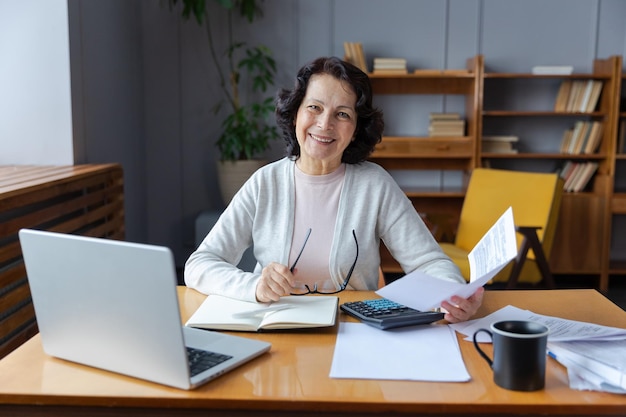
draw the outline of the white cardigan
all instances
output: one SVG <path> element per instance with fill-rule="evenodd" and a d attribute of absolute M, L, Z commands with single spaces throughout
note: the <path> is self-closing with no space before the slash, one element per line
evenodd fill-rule
<path fill-rule="evenodd" d="M 203 241 L 185 263 L 185 285 L 207 294 L 218 294 L 255 302 L 255 290 L 262 268 L 272 261 L 287 265 L 294 226 L 295 194 L 294 176 L 295 160 L 284 158 L 261 168 L 244 184 Z M 359 249 L 358 261 L 347 288 L 358 290 L 377 290 L 380 260 L 379 247 L 381 239 L 406 273 L 419 269 L 432 276 L 458 282 L 465 282 L 455 264 L 444 254 L 408 198 L 387 171 L 370 161 L 358 164 L 347 164 L 344 183 L 340 199 L 329 263 L 331 278 L 338 283 L 342 283 L 355 258 L 356 250 L 352 230 L 356 233 Z M 245 272 L 236 267 L 244 252 L 253 243 L 257 265 L 254 272 Z"/>

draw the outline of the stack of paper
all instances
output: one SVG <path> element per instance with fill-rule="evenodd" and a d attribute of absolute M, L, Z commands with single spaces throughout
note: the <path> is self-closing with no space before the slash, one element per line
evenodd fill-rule
<path fill-rule="evenodd" d="M 563 342 L 548 342 L 548 355 L 567 367 L 571 386 L 577 384 L 572 388 L 583 389 L 590 389 L 626 393 L 626 340 L 586 340 Z"/>
<path fill-rule="evenodd" d="M 523 310 L 512 306 L 507 306 L 483 318 L 457 324 L 449 325 L 459 332 L 467 336 L 466 340 L 471 340 L 473 334 L 480 328 L 488 328 L 492 323 L 503 320 L 526 320 L 539 322 L 549 327 L 550 331 L 548 338 L 548 354 L 568 369 L 570 384 L 571 389 L 605 391 L 626 394 L 626 329 L 598 325 L 591 323 L 569 320 L 556 317 L 540 315 L 527 310 Z M 481 332 L 476 339 L 480 342 L 490 342 L 489 338 Z"/>

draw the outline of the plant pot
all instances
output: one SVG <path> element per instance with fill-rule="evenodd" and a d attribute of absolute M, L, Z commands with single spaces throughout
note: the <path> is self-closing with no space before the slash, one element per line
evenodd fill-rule
<path fill-rule="evenodd" d="M 253 173 L 268 162 L 264 160 L 240 160 L 236 161 L 219 161 L 217 165 L 218 178 L 221 194 L 225 205 L 228 205 L 233 197 L 241 187 Z"/>

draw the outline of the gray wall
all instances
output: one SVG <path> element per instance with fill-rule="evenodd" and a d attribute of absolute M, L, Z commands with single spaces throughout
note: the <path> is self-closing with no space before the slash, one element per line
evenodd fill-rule
<path fill-rule="evenodd" d="M 76 163 L 119 161 L 125 168 L 128 239 L 166 245 L 173 249 L 180 265 L 194 248 L 194 219 L 201 210 L 222 208 L 216 182 L 215 163 L 218 157 L 214 144 L 221 120 L 210 111 L 219 94 L 215 75 L 210 65 L 204 32 L 193 22 L 183 23 L 178 14 L 170 11 L 165 0 L 69 0 L 71 53 Z M 294 73 L 304 62 L 321 55 L 343 55 L 343 41 L 362 41 L 370 65 L 373 56 L 406 56 L 410 68 L 460 68 L 471 55 L 484 54 L 488 71 L 528 72 L 533 65 L 573 65 L 577 72 L 590 72 L 593 59 L 616 54 L 626 55 L 626 1 L 616 0 L 264 0 L 264 19 L 242 27 L 244 37 L 271 46 L 279 66 L 278 85 L 290 87 Z M 410 110 L 401 104 L 389 108 L 382 102 L 390 129 L 403 130 L 412 119 Z M 281 142 L 277 142 L 267 156 L 275 160 L 282 155 Z M 437 103 L 441 110 L 453 110 L 457 103 L 440 99 Z M 217 15 L 216 27 L 223 30 Z"/>

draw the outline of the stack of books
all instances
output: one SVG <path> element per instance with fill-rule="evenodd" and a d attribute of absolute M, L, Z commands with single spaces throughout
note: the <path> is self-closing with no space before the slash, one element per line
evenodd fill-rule
<path fill-rule="evenodd" d="M 373 74 L 408 74 L 407 63 L 406 59 L 402 58 L 387 58 L 375 57 L 373 64 Z"/>
<path fill-rule="evenodd" d="M 429 131 L 429 137 L 455 136 L 464 136 L 465 132 L 465 120 L 461 119 L 459 113 L 430 113 L 429 120 L 430 120 Z"/>
<path fill-rule="evenodd" d="M 481 144 L 482 152 L 487 153 L 518 153 L 518 150 L 513 147 L 514 143 L 518 142 L 519 138 L 518 136 L 506 135 L 497 135 L 495 136 L 483 136 Z"/>
<path fill-rule="evenodd" d="M 563 189 L 567 192 L 580 192 L 584 190 L 598 168 L 598 163 L 593 161 L 583 162 L 566 161 L 559 173 L 560 177 L 564 179 L 564 184 Z"/>
<path fill-rule="evenodd" d="M 358 42 L 344 42 L 344 60 L 354 65 L 367 74 L 368 70 L 362 43 Z"/>
<path fill-rule="evenodd" d="M 592 122 L 584 121 L 577 121 L 572 129 L 569 129 L 564 132 L 560 149 L 561 153 L 572 154 L 591 154 L 595 153 L 599 146 L 601 141 L 603 130 L 603 126 L 602 122 L 596 121 Z"/>
<path fill-rule="evenodd" d="M 561 84 L 556 99 L 554 109 L 557 112 L 576 112 L 589 113 L 594 111 L 597 105 L 603 85 L 602 81 L 596 80 L 564 80 Z"/>

